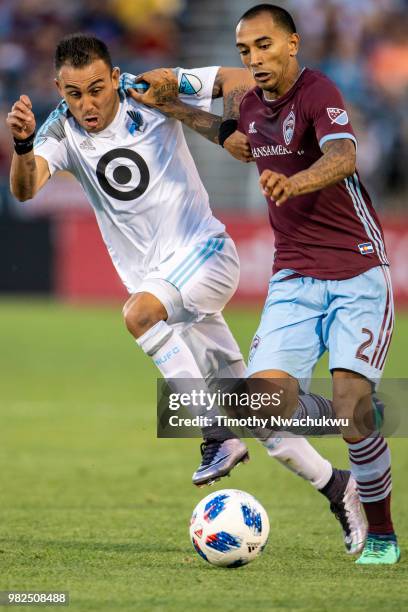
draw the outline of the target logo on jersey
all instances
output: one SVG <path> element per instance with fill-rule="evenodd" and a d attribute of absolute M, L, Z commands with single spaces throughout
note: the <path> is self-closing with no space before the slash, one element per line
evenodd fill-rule
<path fill-rule="evenodd" d="M 140 197 L 146 190 L 149 184 L 150 176 L 148 167 L 144 159 L 137 152 L 124 148 L 116 148 L 104 154 L 97 164 L 96 173 L 99 184 L 106 194 L 113 198 L 123 201 L 129 201 Z"/>
<path fill-rule="evenodd" d="M 327 107 L 326 110 L 332 124 L 335 123 L 339 125 L 346 125 L 349 121 L 348 114 L 347 114 L 346 110 L 338 108 L 331 107 Z"/>

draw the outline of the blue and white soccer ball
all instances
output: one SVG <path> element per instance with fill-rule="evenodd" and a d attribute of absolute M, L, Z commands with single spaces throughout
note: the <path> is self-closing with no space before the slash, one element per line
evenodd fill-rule
<path fill-rule="evenodd" d="M 269 521 L 267 513 L 261 504 L 251 495 L 243 491 L 232 489 L 224 489 L 212 493 L 200 501 L 193 512 L 190 523 L 190 536 L 196 552 L 204 559 L 213 565 L 234 568 L 248 563 L 253 560 L 262 552 L 266 545 L 269 533 Z"/>

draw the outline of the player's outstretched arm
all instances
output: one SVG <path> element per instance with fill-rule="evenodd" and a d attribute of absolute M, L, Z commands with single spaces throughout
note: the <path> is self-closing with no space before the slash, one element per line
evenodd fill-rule
<path fill-rule="evenodd" d="M 7 117 L 6 122 L 14 139 L 15 151 L 13 155 L 10 174 L 10 188 L 13 195 L 20 201 L 24 201 L 32 198 L 46 182 L 50 176 L 48 164 L 44 158 L 38 156 L 34 156 L 33 148 L 35 133 L 36 123 L 32 108 L 31 100 L 28 96 L 22 95 L 19 100 L 15 103 Z"/>
<path fill-rule="evenodd" d="M 137 80 L 149 83 L 149 88 L 145 93 L 141 94 L 134 89 L 130 88 L 127 90 L 129 95 L 138 102 L 157 109 L 162 112 L 167 116 L 178 120 L 197 132 L 212 142 L 218 144 L 218 130 L 223 118 L 180 101 L 178 95 L 178 80 L 176 75 L 172 69 L 157 69 L 138 75 Z"/>
<path fill-rule="evenodd" d="M 356 152 L 354 142 L 350 139 L 344 138 L 328 141 L 322 146 L 323 156 L 307 169 L 289 177 L 269 170 L 264 170 L 260 178 L 260 183 L 263 194 L 274 200 L 277 206 L 284 204 L 290 197 L 311 193 L 337 183 L 354 173 L 356 162 Z"/>
<path fill-rule="evenodd" d="M 165 108 L 162 110 L 166 115 L 181 122 L 214 144 L 219 144 L 218 137 L 219 129 L 222 122 L 222 117 L 209 112 L 190 105 L 177 98 Z"/>
<path fill-rule="evenodd" d="M 224 119 L 236 119 L 239 115 L 239 104 L 244 94 L 254 85 L 252 78 L 247 70 L 238 68 L 220 68 L 214 82 L 212 97 L 217 98 L 224 97 L 224 113 L 222 117 L 183 102 L 178 96 L 178 81 L 173 69 L 157 69 L 139 75 L 138 80 L 146 81 L 150 86 L 146 93 L 141 94 L 132 89 L 128 89 L 128 93 L 138 102 L 156 108 L 171 118 L 177 119 L 215 144 L 219 144 L 218 136 L 220 125 Z M 235 144 L 235 156 L 244 161 L 249 161 L 250 153 L 246 138 L 243 134 L 237 133 L 241 136 Z"/>

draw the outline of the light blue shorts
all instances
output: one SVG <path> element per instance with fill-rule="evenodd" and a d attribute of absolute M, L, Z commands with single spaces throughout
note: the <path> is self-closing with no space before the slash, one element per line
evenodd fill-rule
<path fill-rule="evenodd" d="M 297 379 L 310 379 L 315 365 L 325 351 L 329 352 L 329 371 L 339 368 L 354 371 L 375 382 L 381 377 L 391 339 L 394 321 L 392 290 L 388 266 L 378 266 L 350 279 L 342 280 L 320 280 L 308 277 L 285 279 L 295 271 L 287 269 L 277 272 L 270 280 L 268 294 L 259 326 L 250 349 L 247 376 L 263 371 L 273 369 L 285 371 Z"/>

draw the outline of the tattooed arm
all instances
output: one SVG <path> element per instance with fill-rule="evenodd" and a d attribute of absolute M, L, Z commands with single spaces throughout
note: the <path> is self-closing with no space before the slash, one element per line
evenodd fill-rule
<path fill-rule="evenodd" d="M 129 95 L 139 102 L 156 108 L 168 116 L 180 121 L 212 142 L 218 145 L 218 132 L 222 120 L 228 118 L 237 118 L 240 100 L 246 91 L 253 86 L 252 79 L 247 70 L 236 68 L 220 68 L 214 82 L 212 97 L 217 98 L 224 97 L 224 115 L 221 117 L 183 102 L 178 97 L 178 84 L 177 77 L 171 69 L 158 69 L 140 75 L 139 79 L 146 80 L 150 86 L 145 94 L 139 94 L 133 89 L 128 89 Z"/>
<path fill-rule="evenodd" d="M 298 173 L 292 177 L 298 195 L 312 192 L 337 183 L 347 177 L 354 173 L 356 162 L 356 152 L 355 145 L 351 139 L 337 139 L 328 141 L 322 147 L 323 156 L 306 170 Z"/>
<path fill-rule="evenodd" d="M 223 119 L 239 119 L 239 106 L 242 98 L 248 90 L 255 86 L 255 84 L 248 70 L 240 68 L 229 68 L 221 67 L 218 71 L 213 88 L 213 98 L 218 98 L 223 97 L 224 108 L 223 115 Z"/>
<path fill-rule="evenodd" d="M 183 102 L 177 98 L 177 99 L 161 109 L 163 113 L 170 117 L 180 121 L 213 143 L 218 144 L 218 132 L 223 118 L 219 116 L 192 106 Z"/>
<path fill-rule="evenodd" d="M 218 97 L 216 88 L 217 80 L 221 83 L 221 94 L 224 100 L 224 105 L 223 120 L 232 119 L 239 120 L 239 109 L 242 98 L 248 90 L 254 87 L 255 83 L 251 75 L 247 69 L 235 68 L 220 68 L 217 75 L 213 92 L 213 97 Z M 232 156 L 242 162 L 247 163 L 255 161 L 253 157 L 250 145 L 246 135 L 236 129 L 224 142 L 223 146 Z"/>
<path fill-rule="evenodd" d="M 355 172 L 356 154 L 355 146 L 351 139 L 337 139 L 326 142 L 322 148 L 323 156 L 307 169 L 289 177 L 269 170 L 264 170 L 260 178 L 260 184 L 264 195 L 268 196 L 275 201 L 277 206 L 281 205 L 291 197 L 313 192 L 337 183 Z"/>
<path fill-rule="evenodd" d="M 182 102 L 178 96 L 178 80 L 176 75 L 172 69 L 156 69 L 139 75 L 138 80 L 143 80 L 149 83 L 149 89 L 143 94 L 138 93 L 133 89 L 128 89 L 128 94 L 139 103 L 158 109 L 167 116 L 178 120 L 199 133 L 212 142 L 218 144 L 218 131 L 222 118 L 193 106 Z"/>
<path fill-rule="evenodd" d="M 212 96 L 214 98 L 223 98 L 223 117 L 221 117 L 183 103 L 179 100 L 171 110 L 171 117 L 179 120 L 192 129 L 216 144 L 218 144 L 218 132 L 222 121 L 228 119 L 239 119 L 239 106 L 243 96 L 254 84 L 250 75 L 246 69 L 236 68 L 227 68 L 221 67 L 218 71 L 214 82 Z M 248 154 L 246 143 L 246 138 L 243 134 L 242 136 L 245 141 L 245 145 L 240 141 L 240 147 L 241 153 L 245 147 L 245 154 Z"/>

